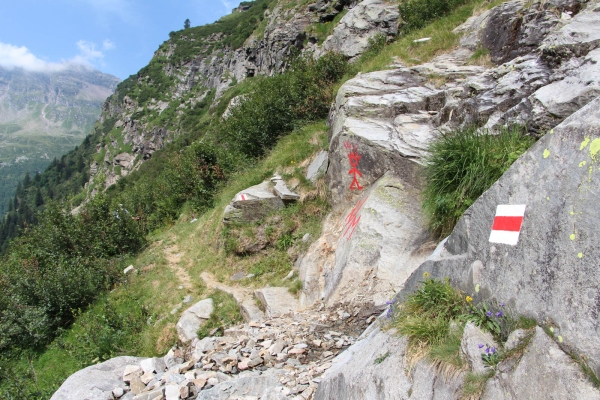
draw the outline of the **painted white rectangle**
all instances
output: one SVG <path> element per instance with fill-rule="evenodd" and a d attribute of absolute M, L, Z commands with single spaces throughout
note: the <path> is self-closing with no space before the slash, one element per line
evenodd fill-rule
<path fill-rule="evenodd" d="M 515 245 L 518 243 L 520 232 L 496 230 L 492 230 L 490 235 L 489 242 L 493 243 L 497 243 L 511 245 Z"/>
<path fill-rule="evenodd" d="M 523 217 L 525 213 L 525 211 L 526 205 L 498 205 L 497 207 L 496 216 L 519 216 Z"/>

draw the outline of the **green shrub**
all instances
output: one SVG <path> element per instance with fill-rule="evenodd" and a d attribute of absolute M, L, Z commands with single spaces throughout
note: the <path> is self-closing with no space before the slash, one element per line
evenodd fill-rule
<path fill-rule="evenodd" d="M 521 128 L 516 127 L 502 131 L 499 135 L 492 135 L 479 131 L 474 127 L 443 134 L 431 144 L 425 167 L 425 188 L 423 194 L 423 208 L 429 220 L 430 229 L 441 237 L 449 234 L 466 209 L 474 203 L 493 183 L 497 181 L 519 156 L 533 144 L 534 139 L 524 135 Z"/>
<path fill-rule="evenodd" d="M 406 32 L 424 27 L 429 22 L 442 17 L 448 14 L 456 8 L 467 3 L 469 0 L 401 0 L 399 8 L 401 18 L 404 23 L 402 30 Z"/>
<path fill-rule="evenodd" d="M 0 351 L 5 351 L 15 347 L 20 348 L 38 347 L 51 341 L 59 330 L 69 325 L 74 319 L 76 310 L 89 304 L 102 292 L 112 286 L 118 278 L 120 267 L 118 261 L 119 256 L 138 251 L 145 242 L 133 222 L 122 210 L 111 207 L 103 196 L 97 196 L 80 215 L 74 216 L 64 211 L 56 204 L 50 204 L 41 216 L 38 224 L 24 233 L 11 248 L 5 261 L 0 264 Z"/>
<path fill-rule="evenodd" d="M 254 157 L 263 155 L 282 135 L 290 131 L 301 122 L 319 119 L 327 115 L 334 93 L 333 84 L 345 74 L 347 66 L 345 58 L 340 54 L 330 53 L 316 61 L 311 58 L 298 57 L 289 71 L 272 77 L 262 79 L 240 104 L 232 108 L 230 116 L 217 127 L 215 136 L 226 146 L 247 156 Z"/>

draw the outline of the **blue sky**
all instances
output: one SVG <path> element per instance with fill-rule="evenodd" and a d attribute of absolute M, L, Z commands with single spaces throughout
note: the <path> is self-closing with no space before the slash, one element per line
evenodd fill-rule
<path fill-rule="evenodd" d="M 167 39 L 169 32 L 182 29 L 186 18 L 190 19 L 192 26 L 210 23 L 229 13 L 241 1 L 221 0 L 16 0 L 5 0 L 0 8 L 0 65 L 6 67 L 21 67 L 31 70 L 47 70 L 63 68 L 66 63 L 77 63 L 87 65 L 123 79 L 137 72 L 148 63 L 157 47 Z"/>

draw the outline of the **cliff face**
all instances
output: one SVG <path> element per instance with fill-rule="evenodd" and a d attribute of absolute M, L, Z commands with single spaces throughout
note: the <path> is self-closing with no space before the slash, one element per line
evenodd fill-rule
<path fill-rule="evenodd" d="M 100 123 L 104 124 L 104 139 L 97 145 L 98 155 L 92 165 L 89 186 L 94 193 L 109 186 L 151 157 L 153 153 L 181 134 L 199 130 L 201 117 L 189 117 L 190 110 L 214 107 L 225 91 L 248 78 L 260 75 L 270 75 L 286 70 L 294 53 L 313 53 L 317 56 L 327 51 L 339 51 L 351 58 L 363 53 L 369 45 L 369 39 L 379 34 L 389 37 L 396 35 L 398 30 L 398 14 L 396 5 L 384 0 L 367 0 L 360 2 L 353 0 L 322 0 L 313 4 L 287 0 L 259 0 L 248 4 L 214 24 L 171 33 L 170 38 L 159 47 L 149 65 L 122 83 L 103 106 Z M 127 163 L 118 162 L 117 158 L 128 158 Z M 335 26 L 354 28 L 341 30 Z M 119 174 L 115 173 L 115 167 L 119 167 Z"/>

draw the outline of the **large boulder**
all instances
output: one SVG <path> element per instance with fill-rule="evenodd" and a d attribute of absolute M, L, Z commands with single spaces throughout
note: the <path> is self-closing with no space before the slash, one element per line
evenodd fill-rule
<path fill-rule="evenodd" d="M 270 182 L 266 181 L 258 185 L 253 186 L 238 193 L 224 211 L 223 220 L 224 223 L 235 222 L 241 223 L 258 221 L 265 217 L 274 211 L 284 208 L 284 204 L 280 197 L 271 192 L 271 186 Z"/>
<path fill-rule="evenodd" d="M 52 396 L 50 400 L 71 400 L 75 399 L 98 400 L 113 400 L 112 391 L 117 388 L 126 389 L 127 385 L 123 380 L 123 374 L 127 366 L 139 364 L 142 358 L 130 357 L 117 357 L 99 364 L 93 365 L 79 371 L 69 377 Z"/>
<path fill-rule="evenodd" d="M 338 25 L 334 28 L 333 34 L 327 38 L 323 44 L 322 49 L 324 52 L 333 51 L 341 53 L 348 57 L 355 57 L 363 53 L 369 47 L 369 40 L 373 38 L 377 35 L 382 35 L 386 37 L 393 37 L 397 35 L 398 31 L 398 26 L 399 12 L 397 4 L 383 0 L 366 0 L 361 2 L 355 7 L 350 10 L 340 21 Z"/>
<path fill-rule="evenodd" d="M 323 253 L 328 235 L 322 240 L 315 242 L 300 264 L 300 276 L 304 283 L 300 301 L 304 308 L 320 300 L 332 304 L 338 302 L 381 305 L 394 296 L 411 274 L 427 257 L 434 243 L 427 230 L 421 211 L 419 191 L 408 183 L 388 173 L 369 188 L 354 206 L 348 206 L 348 211 L 340 216 L 336 228 L 331 230 L 338 233 L 335 237 L 334 247 L 330 250 L 334 257 L 327 257 L 328 252 Z"/>
<path fill-rule="evenodd" d="M 214 308 L 212 299 L 208 298 L 201 301 L 184 311 L 176 326 L 179 338 L 184 343 L 189 343 L 197 337 L 197 330 L 209 319 Z"/>
<path fill-rule="evenodd" d="M 272 318 L 283 316 L 287 314 L 293 313 L 298 310 L 298 300 L 290 293 L 286 287 L 267 287 L 255 291 L 255 295 L 262 304 L 265 310 L 267 317 Z"/>
<path fill-rule="evenodd" d="M 320 151 L 308 167 L 306 175 L 306 179 L 312 181 L 310 182 L 315 183 L 318 178 L 322 176 L 327 172 L 327 168 L 329 163 L 328 155 L 327 151 Z"/>
<path fill-rule="evenodd" d="M 600 97 L 572 115 L 546 135 L 510 167 L 508 171 L 465 212 L 437 257 L 422 264 L 413 274 L 399 295 L 401 299 L 416 287 L 425 271 L 438 278 L 449 277 L 454 284 L 474 296 L 476 286 L 480 289 L 476 296 L 496 299 L 511 306 L 515 313 L 527 315 L 541 321 L 553 321 L 564 341 L 579 354 L 585 354 L 588 364 L 600 375 L 600 271 L 597 266 L 600 253 L 599 215 L 597 208 L 599 197 L 597 189 L 600 184 L 598 161 L 600 149 Z M 518 244 L 514 246 L 490 242 L 490 233 L 497 206 L 506 204 L 527 206 Z"/>
<path fill-rule="evenodd" d="M 541 328 L 537 327 L 534 336 L 524 352 L 522 357 L 517 365 L 511 365 L 510 361 L 498 367 L 504 372 L 498 374 L 488 382 L 483 393 L 482 400 L 501 400 L 534 398 L 545 399 L 600 399 L 600 392 L 582 372 L 580 366 L 575 363 L 571 357 L 564 353 L 556 343 Z"/>
<path fill-rule="evenodd" d="M 359 341 L 350 347 L 333 360 L 333 366 L 323 374 L 315 395 L 314 400 L 338 399 L 361 400 L 379 399 L 384 400 L 408 399 L 421 400 L 444 400 L 460 398 L 464 373 L 449 377 L 445 377 L 423 359 L 413 367 L 406 356 L 407 348 L 407 340 L 399 336 L 394 329 L 385 331 L 372 327 L 362 335 Z"/>
<path fill-rule="evenodd" d="M 523 55 L 533 53 L 546 37 L 561 22 L 554 9 L 545 6 L 547 2 L 535 1 L 528 4 L 521 0 L 513 0 L 502 4 L 492 9 L 487 20 L 482 36 L 482 43 L 485 48 L 489 49 L 492 62 L 498 64 L 506 62 Z"/>

